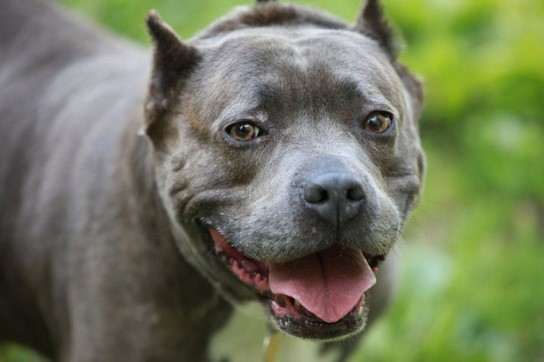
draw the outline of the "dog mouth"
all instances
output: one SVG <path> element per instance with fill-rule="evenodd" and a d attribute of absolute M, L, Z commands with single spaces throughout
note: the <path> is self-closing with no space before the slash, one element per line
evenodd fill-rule
<path fill-rule="evenodd" d="M 366 293 L 376 282 L 375 273 L 384 255 L 374 256 L 366 254 L 359 250 L 336 244 L 329 248 L 286 263 L 268 263 L 249 258 L 237 250 L 216 228 L 207 228 L 216 254 L 238 279 L 251 289 L 269 312 L 278 327 L 288 333 L 299 337 L 317 339 L 331 339 L 348 335 L 361 330 L 364 326 L 368 309 L 365 299 Z"/>

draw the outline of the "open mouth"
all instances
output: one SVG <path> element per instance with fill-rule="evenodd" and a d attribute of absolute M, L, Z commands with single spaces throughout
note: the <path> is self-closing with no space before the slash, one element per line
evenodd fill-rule
<path fill-rule="evenodd" d="M 350 334 L 361 329 L 364 325 L 366 318 L 365 294 L 376 282 L 375 274 L 380 263 L 385 259 L 383 255 L 376 256 L 366 255 L 361 251 L 336 244 L 329 248 L 293 261 L 282 263 L 267 263 L 248 258 L 230 244 L 220 232 L 210 227 L 208 231 L 214 245 L 214 249 L 217 255 L 239 280 L 252 289 L 267 308 L 280 328 L 289 333 L 303 338 L 328 339 Z"/>

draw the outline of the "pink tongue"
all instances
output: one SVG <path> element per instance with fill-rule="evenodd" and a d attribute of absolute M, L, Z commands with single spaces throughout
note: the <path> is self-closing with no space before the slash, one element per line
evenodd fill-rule
<path fill-rule="evenodd" d="M 372 287 L 377 281 L 362 252 L 338 246 L 334 246 L 328 249 L 285 264 L 274 264 L 270 266 L 269 277 L 270 288 L 273 293 L 286 295 L 295 299 L 306 309 L 327 323 L 333 323 L 338 321 L 350 312 L 357 304 L 365 291 Z"/>

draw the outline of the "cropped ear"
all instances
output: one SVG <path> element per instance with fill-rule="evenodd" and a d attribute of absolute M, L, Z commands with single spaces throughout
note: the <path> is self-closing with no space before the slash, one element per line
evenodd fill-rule
<path fill-rule="evenodd" d="M 394 33 L 384 15 L 383 9 L 379 0 L 366 0 L 355 25 L 354 30 L 370 37 L 377 41 L 381 48 L 386 52 L 393 64 L 411 98 L 411 104 L 414 120 L 418 120 L 422 110 L 424 99 L 424 87 L 422 81 L 413 75 L 403 66 L 397 63 L 396 59 L 398 51 L 394 38 Z"/>
<path fill-rule="evenodd" d="M 274 2 L 276 2 L 276 0 L 258 0 L 255 2 L 259 3 Z"/>
<path fill-rule="evenodd" d="M 394 41 L 394 33 L 384 16 L 384 12 L 379 0 L 367 0 L 363 7 L 357 20 L 354 30 L 370 37 L 376 40 L 389 56 L 392 59 L 396 59 L 397 51 Z"/>
<path fill-rule="evenodd" d="M 194 69 L 200 58 L 198 51 L 193 47 L 187 44 L 183 43 L 170 26 L 163 22 L 157 11 L 151 11 L 147 18 L 147 27 L 154 44 L 154 53 L 148 97 L 145 107 L 146 118 L 144 128 L 145 133 L 149 134 L 159 121 L 169 110 L 172 111 L 177 105 L 177 101 L 180 90 L 191 71 Z"/>

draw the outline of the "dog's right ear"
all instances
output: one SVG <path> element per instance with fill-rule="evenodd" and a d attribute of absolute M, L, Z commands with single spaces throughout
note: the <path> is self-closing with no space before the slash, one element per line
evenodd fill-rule
<path fill-rule="evenodd" d="M 272 2 L 276 2 L 276 0 L 257 0 L 257 3 L 261 3 Z"/>
<path fill-rule="evenodd" d="M 383 8 L 379 0 L 365 0 L 362 9 L 355 25 L 355 31 L 365 34 L 376 40 L 378 43 L 391 59 L 396 59 L 397 51 L 394 39 L 393 31 L 385 18 Z"/>
<path fill-rule="evenodd" d="M 156 11 L 151 11 L 147 18 L 147 26 L 154 44 L 154 53 L 148 97 L 145 108 L 146 118 L 143 131 L 149 135 L 157 128 L 159 121 L 166 113 L 169 109 L 173 109 L 176 105 L 179 93 L 185 80 L 198 62 L 200 58 L 198 51 L 193 47 L 183 42 L 170 27 L 164 22 Z"/>

